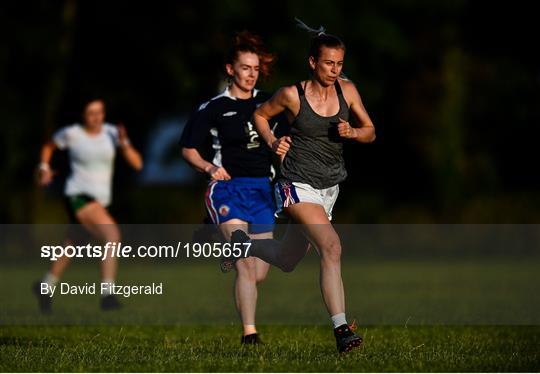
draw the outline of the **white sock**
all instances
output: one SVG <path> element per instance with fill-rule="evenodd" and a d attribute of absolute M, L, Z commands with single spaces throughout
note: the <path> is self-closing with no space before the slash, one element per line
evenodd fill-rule
<path fill-rule="evenodd" d="M 337 314 L 332 316 L 331 318 L 334 328 L 336 328 L 344 324 L 347 324 L 345 313 L 339 313 Z"/>
<path fill-rule="evenodd" d="M 46 283 L 50 286 L 56 286 L 59 280 L 58 278 L 49 272 L 47 272 L 42 279 L 41 283 Z"/>
<path fill-rule="evenodd" d="M 104 297 L 109 295 L 112 294 L 113 287 L 115 283 L 114 280 L 110 279 L 103 279 L 102 282 L 102 284 L 106 284 L 102 287 L 101 288 L 101 292 L 102 290 L 101 296 Z"/>

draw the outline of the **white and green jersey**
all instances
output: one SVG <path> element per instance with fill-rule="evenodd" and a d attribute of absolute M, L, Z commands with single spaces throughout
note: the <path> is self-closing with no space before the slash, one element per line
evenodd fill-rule
<path fill-rule="evenodd" d="M 71 172 L 66 181 L 64 192 L 67 197 L 82 194 L 86 194 L 94 198 L 105 207 L 109 205 L 111 201 L 112 179 L 115 154 L 119 142 L 117 126 L 106 123 L 102 125 L 101 133 L 96 134 L 88 134 L 82 125 L 74 124 L 60 129 L 53 136 L 53 141 L 59 149 L 68 150 Z"/>

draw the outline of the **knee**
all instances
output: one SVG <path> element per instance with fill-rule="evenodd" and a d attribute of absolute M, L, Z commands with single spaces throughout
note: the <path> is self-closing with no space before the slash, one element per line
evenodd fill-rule
<path fill-rule="evenodd" d="M 105 242 L 118 242 L 121 240 L 121 236 L 119 228 L 115 225 L 107 225 L 107 226 L 103 233 L 103 238 Z"/>
<path fill-rule="evenodd" d="M 238 278 L 244 281 L 247 281 L 251 283 L 255 283 L 258 282 L 257 277 L 256 269 L 254 265 L 250 259 L 244 259 L 236 262 L 236 267 Z"/>
<path fill-rule="evenodd" d="M 119 243 L 121 240 L 121 236 L 119 232 L 111 234 L 110 238 L 107 239 L 107 242 L 112 242 Z"/>
<path fill-rule="evenodd" d="M 258 259 L 254 259 L 255 264 L 256 282 L 257 284 L 262 282 L 265 281 L 270 268 L 270 264 L 267 263 L 257 258 Z"/>
<path fill-rule="evenodd" d="M 341 245 L 339 238 L 329 240 L 325 243 L 321 247 L 322 260 L 327 262 L 334 263 L 338 263 L 340 262 L 342 250 Z"/>
<path fill-rule="evenodd" d="M 262 282 L 266 280 L 267 276 L 267 272 L 262 273 L 264 274 L 257 274 L 256 277 L 256 282 L 257 284 Z"/>

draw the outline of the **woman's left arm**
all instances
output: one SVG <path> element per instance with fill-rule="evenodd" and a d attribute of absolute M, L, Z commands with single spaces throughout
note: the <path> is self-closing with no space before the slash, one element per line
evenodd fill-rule
<path fill-rule="evenodd" d="M 128 137 L 126 128 L 122 123 L 117 126 L 118 130 L 118 140 L 120 149 L 123 156 L 127 163 L 134 169 L 138 171 L 142 169 L 143 165 L 143 161 L 141 156 L 139 152 L 134 148 L 130 141 Z"/>
<path fill-rule="evenodd" d="M 360 95 L 352 82 L 343 82 L 342 84 L 345 97 L 348 99 L 350 107 L 350 111 L 358 127 L 354 127 L 348 122 L 342 119 L 338 125 L 338 130 L 341 137 L 353 140 L 362 143 L 369 143 L 374 141 L 376 137 L 375 132 L 375 128 L 362 102 Z"/>

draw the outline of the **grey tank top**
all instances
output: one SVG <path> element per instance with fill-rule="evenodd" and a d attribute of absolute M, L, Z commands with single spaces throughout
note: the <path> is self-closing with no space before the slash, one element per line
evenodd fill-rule
<path fill-rule="evenodd" d="M 349 107 L 343 95 L 340 85 L 336 79 L 335 86 L 339 102 L 339 110 L 336 115 L 328 117 L 321 116 L 312 109 L 305 96 L 305 92 L 300 83 L 296 83 L 300 100 L 300 110 L 291 126 L 291 133 L 292 143 L 281 166 L 281 173 L 283 177 L 294 182 L 306 183 L 317 189 L 324 189 L 340 183 L 347 177 L 343 156 L 343 140 L 338 133 L 337 126 L 340 117 L 345 120 L 349 121 Z"/>

